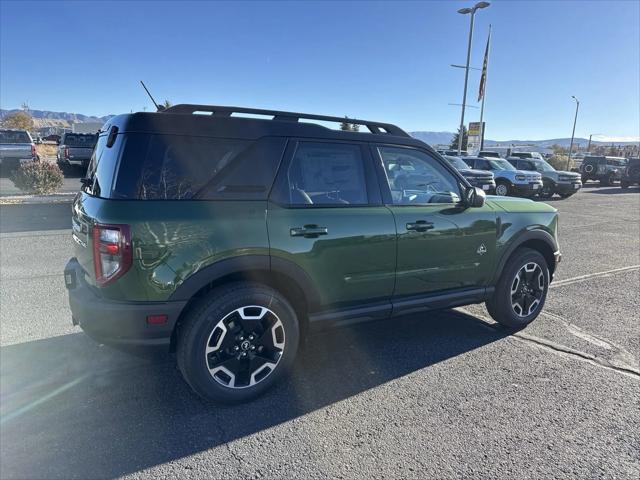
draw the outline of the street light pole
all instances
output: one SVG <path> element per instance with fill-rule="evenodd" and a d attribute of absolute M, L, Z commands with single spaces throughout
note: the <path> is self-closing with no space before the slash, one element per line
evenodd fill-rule
<path fill-rule="evenodd" d="M 576 123 L 577 122 L 577 118 L 579 107 L 580 101 L 574 96 L 571 97 L 576 101 L 576 109 L 574 119 L 572 134 L 569 151 L 567 165 L 567 170 L 570 170 L 571 157 L 573 144 L 574 140 Z"/>
<path fill-rule="evenodd" d="M 463 139 L 464 125 L 468 80 L 469 68 L 473 34 L 474 18 L 476 10 L 487 7 L 491 4 L 488 2 L 479 2 L 473 7 L 469 8 L 465 8 L 458 10 L 458 13 L 463 14 L 471 13 L 470 21 L 470 25 L 468 41 L 467 56 L 465 70 L 465 76 L 461 116 L 458 139 L 458 155 L 461 155 Z"/>

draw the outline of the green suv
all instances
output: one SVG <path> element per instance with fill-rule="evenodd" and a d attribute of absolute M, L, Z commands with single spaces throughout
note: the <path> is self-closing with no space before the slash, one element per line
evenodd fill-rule
<path fill-rule="evenodd" d="M 510 328 L 523 328 L 540 314 L 560 255 L 557 242 L 557 210 L 545 204 L 517 198 L 486 197 L 431 148 L 394 125 L 351 119 L 361 132 L 333 130 L 323 125 L 343 118 L 264 110 L 198 105 L 177 105 L 160 112 L 119 115 L 108 121 L 100 134 L 81 191 L 72 204 L 72 226 L 75 254 L 64 269 L 73 322 L 98 341 L 127 350 L 152 347 L 176 354 L 178 366 L 189 385 L 204 398 L 230 403 L 248 400 L 265 391 L 290 369 L 303 336 L 314 326 L 377 319 L 485 302 L 493 319 Z"/>

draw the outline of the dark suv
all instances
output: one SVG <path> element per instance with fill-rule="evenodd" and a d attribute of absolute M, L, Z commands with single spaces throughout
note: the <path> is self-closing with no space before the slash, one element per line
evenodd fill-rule
<path fill-rule="evenodd" d="M 525 171 L 536 171 L 541 174 L 543 185 L 539 192 L 540 198 L 550 198 L 556 193 L 562 198 L 567 198 L 578 192 L 582 187 L 581 175 L 575 172 L 563 171 L 558 171 L 551 165 L 543 159 L 535 157 L 522 157 L 523 154 L 515 154 L 507 159 L 515 168 Z"/>
<path fill-rule="evenodd" d="M 540 314 L 560 254 L 557 242 L 557 210 L 545 204 L 516 199 L 488 198 L 428 146 L 394 125 L 349 119 L 369 133 L 333 130 L 312 121 L 342 123 L 343 118 L 264 110 L 198 105 L 176 105 L 158 113 L 138 113 L 115 116 L 102 129 L 80 192 L 72 205 L 72 233 L 76 253 L 64 269 L 73 322 L 100 342 L 125 349 L 152 347 L 175 352 L 180 370 L 191 387 L 201 396 L 221 402 L 238 402 L 257 396 L 284 375 L 293 362 L 302 337 L 313 325 L 375 319 L 484 302 L 495 320 L 513 329 L 523 328 Z"/>
<path fill-rule="evenodd" d="M 621 180 L 623 172 L 625 171 L 627 164 L 626 158 L 621 157 L 599 156 L 586 156 L 579 168 L 582 178 L 582 182 L 585 183 L 590 180 L 598 180 L 602 186 L 610 186 L 615 182 Z"/>
<path fill-rule="evenodd" d="M 633 158 L 634 157 L 628 159 L 628 164 L 622 176 L 620 185 L 623 190 L 634 184 L 640 184 L 640 158 L 637 157 Z"/>

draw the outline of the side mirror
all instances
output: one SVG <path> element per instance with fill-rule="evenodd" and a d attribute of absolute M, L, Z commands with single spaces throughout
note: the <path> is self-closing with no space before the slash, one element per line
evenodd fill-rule
<path fill-rule="evenodd" d="M 485 192 L 481 189 L 476 187 L 470 187 L 465 193 L 466 206 L 473 208 L 477 208 L 482 207 L 485 203 L 486 196 Z"/>

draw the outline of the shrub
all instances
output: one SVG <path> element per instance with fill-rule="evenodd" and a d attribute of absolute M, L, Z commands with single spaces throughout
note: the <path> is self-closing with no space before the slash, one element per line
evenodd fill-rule
<path fill-rule="evenodd" d="M 44 194 L 52 193 L 62 186 L 64 176 L 57 164 L 43 161 L 33 161 L 22 164 L 12 175 L 12 180 L 16 187 L 27 193 Z"/>
<path fill-rule="evenodd" d="M 555 169 L 560 170 L 570 170 L 574 165 L 573 159 L 570 163 L 569 169 L 567 166 L 568 155 L 553 155 L 548 161 Z"/>

